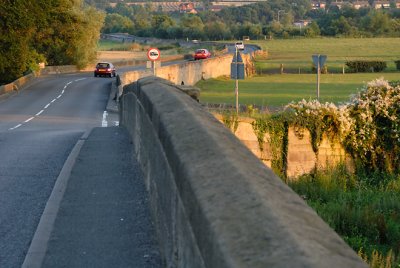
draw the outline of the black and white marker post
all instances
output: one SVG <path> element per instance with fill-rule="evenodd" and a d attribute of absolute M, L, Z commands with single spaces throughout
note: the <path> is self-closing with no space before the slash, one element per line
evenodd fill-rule
<path fill-rule="evenodd" d="M 327 58 L 327 57 L 328 56 L 324 55 L 314 54 L 316 55 L 312 55 L 312 57 L 313 63 L 317 70 L 317 98 L 318 102 L 320 98 L 320 81 L 321 67 L 322 69 L 324 65 Z"/>
<path fill-rule="evenodd" d="M 232 61 L 231 66 L 231 79 L 235 79 L 236 80 L 235 87 L 236 107 L 236 112 L 238 115 L 239 111 L 239 104 L 238 97 L 239 93 L 238 82 L 239 79 L 244 79 L 244 64 L 241 55 L 236 46 L 235 47 L 235 54 Z"/>

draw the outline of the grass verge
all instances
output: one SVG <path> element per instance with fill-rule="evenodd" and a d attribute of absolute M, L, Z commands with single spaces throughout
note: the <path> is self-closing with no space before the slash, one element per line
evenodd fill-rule
<path fill-rule="evenodd" d="M 357 176 L 348 174 L 344 168 L 339 167 L 334 171 L 302 176 L 298 180 L 289 182 L 290 187 L 303 197 L 306 201 L 318 214 L 326 222 L 365 260 L 373 267 L 400 267 L 400 260 L 399 256 L 400 248 L 400 176 L 393 176 L 381 174 L 362 174 Z"/>

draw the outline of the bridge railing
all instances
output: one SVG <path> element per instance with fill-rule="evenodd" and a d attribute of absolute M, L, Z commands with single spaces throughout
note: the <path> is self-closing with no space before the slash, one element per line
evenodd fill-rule
<path fill-rule="evenodd" d="M 296 194 L 256 157 L 227 129 L 199 104 L 168 81 L 159 78 L 147 77 L 125 86 L 120 101 L 120 123 L 129 130 L 135 149 L 134 153 L 140 164 L 150 196 L 150 203 L 166 267 L 252 267 L 368 267 L 353 250 Z"/>

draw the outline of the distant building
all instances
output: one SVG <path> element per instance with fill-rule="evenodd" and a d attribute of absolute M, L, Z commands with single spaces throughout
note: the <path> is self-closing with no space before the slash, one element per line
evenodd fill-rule
<path fill-rule="evenodd" d="M 306 27 L 307 25 L 311 23 L 311 20 L 301 20 L 294 22 L 293 25 L 300 28 L 301 29 L 302 27 Z"/>
<path fill-rule="evenodd" d="M 182 13 L 193 13 L 193 12 L 197 13 L 197 11 L 195 11 L 195 8 L 194 3 L 190 2 L 186 3 L 181 3 L 179 6 L 179 12 Z"/>
<path fill-rule="evenodd" d="M 368 1 L 359 1 L 352 3 L 353 7 L 356 9 L 371 7 Z"/>
<path fill-rule="evenodd" d="M 390 2 L 388 1 L 375 1 L 374 4 L 374 8 L 377 9 L 389 9 L 390 7 Z"/>
<path fill-rule="evenodd" d="M 326 2 L 312 1 L 312 9 L 325 9 L 326 5 Z"/>

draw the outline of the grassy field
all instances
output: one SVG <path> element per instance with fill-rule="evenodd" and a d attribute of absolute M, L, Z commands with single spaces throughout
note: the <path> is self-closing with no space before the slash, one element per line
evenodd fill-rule
<path fill-rule="evenodd" d="M 264 106 L 283 106 L 292 101 L 307 100 L 316 98 L 316 74 L 285 74 L 283 75 L 270 75 L 258 76 L 239 81 L 239 103 L 243 105 L 254 104 Z M 367 74 L 327 74 L 321 75 L 320 86 L 320 98 L 321 102 L 333 102 L 337 104 L 341 102 L 345 102 L 349 100 L 351 95 L 356 93 L 365 83 L 378 78 L 383 77 L 388 80 L 400 80 L 400 73 L 369 73 Z M 235 99 L 234 89 L 235 87 L 235 82 L 229 78 L 225 77 L 201 81 L 195 85 L 201 89 L 200 101 L 203 103 L 234 103 Z"/>
<path fill-rule="evenodd" d="M 387 80 L 400 80 L 400 72 L 396 70 L 394 60 L 400 60 L 400 38 L 368 38 L 364 39 L 342 38 L 320 38 L 316 39 L 294 39 L 259 41 L 253 41 L 269 53 L 266 58 L 257 58 L 256 67 L 271 74 L 260 75 L 239 81 L 239 103 L 244 105 L 251 104 L 266 106 L 281 106 L 293 101 L 316 98 L 316 74 L 311 74 L 312 54 L 327 54 L 328 74 L 322 74 L 320 84 L 320 101 L 327 101 L 336 103 L 348 101 L 350 96 L 358 91 L 365 83 L 383 76 Z M 202 90 L 200 100 L 204 103 L 234 103 L 234 80 L 223 77 L 206 81 L 201 81 L 196 85 Z M 372 73 L 342 74 L 342 67 L 347 60 L 357 60 L 355 59 L 374 60 L 385 60 L 389 66 L 383 73 Z M 279 74 L 280 64 L 284 64 L 284 71 L 290 74 Z"/>
<path fill-rule="evenodd" d="M 388 67 L 385 71 L 390 72 L 395 71 L 395 67 L 394 60 L 400 60 L 400 38 L 363 38 L 359 39 L 349 38 L 317 38 L 313 39 L 286 39 L 262 41 L 257 41 L 257 44 L 261 46 L 264 50 L 268 52 L 268 59 L 258 59 L 258 66 L 260 69 L 273 71 L 279 69 L 282 63 L 285 69 L 298 72 L 299 68 L 301 72 L 310 72 L 312 64 L 311 56 L 314 54 L 322 54 L 327 55 L 327 60 L 326 64 L 329 72 L 341 72 L 346 61 L 351 60 L 382 60 L 387 62 Z"/>

